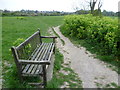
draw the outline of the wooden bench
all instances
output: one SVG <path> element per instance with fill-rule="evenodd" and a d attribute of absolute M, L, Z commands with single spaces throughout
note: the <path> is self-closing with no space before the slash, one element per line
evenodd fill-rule
<path fill-rule="evenodd" d="M 16 47 L 14 46 L 12 46 L 11 51 L 12 49 L 12 54 L 13 54 L 16 65 L 18 70 L 18 74 L 20 78 L 20 80 L 23 80 L 23 77 L 26 76 L 41 76 L 43 80 L 43 83 L 40 85 L 43 85 L 45 87 L 47 84 L 47 80 L 46 73 L 47 73 L 46 71 L 48 67 L 51 63 L 51 58 L 53 54 L 54 52 L 55 54 L 55 38 L 57 37 L 41 36 L 40 31 L 39 29 L 37 32 L 36 32 L 28 38 L 22 43 Z M 49 38 L 53 39 L 53 41 L 48 43 L 43 42 L 42 38 Z"/>

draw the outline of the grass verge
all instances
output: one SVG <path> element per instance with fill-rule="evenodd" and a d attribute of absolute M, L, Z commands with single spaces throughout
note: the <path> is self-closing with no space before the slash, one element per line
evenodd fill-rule
<path fill-rule="evenodd" d="M 57 49 L 56 52 L 55 57 L 54 68 L 54 72 L 52 80 L 48 82 L 47 88 L 62 88 L 62 85 L 65 86 L 64 88 L 82 88 L 82 82 L 79 78 L 77 74 L 75 73 L 74 72 L 70 67 L 65 67 L 61 64 L 63 64 L 63 56 Z M 61 70 L 65 72 L 70 72 L 68 74 L 62 73 Z M 65 84 L 65 83 L 69 83 L 68 84 L 66 87 Z"/>
<path fill-rule="evenodd" d="M 65 43 L 63 39 L 61 39 L 59 35 L 55 32 L 53 27 L 52 26 L 52 30 L 56 36 L 60 39 L 63 45 L 65 45 Z"/>
<path fill-rule="evenodd" d="M 59 52 L 58 48 L 55 55 L 54 73 L 53 78 L 49 83 L 47 87 L 48 88 L 78 88 L 82 89 L 82 82 L 78 76 L 71 68 L 69 65 L 70 64 L 64 64 L 63 61 L 63 55 Z M 53 33 L 60 39 L 63 45 L 65 44 L 64 40 L 62 40 L 58 34 L 54 31 L 54 28 L 52 28 Z"/>

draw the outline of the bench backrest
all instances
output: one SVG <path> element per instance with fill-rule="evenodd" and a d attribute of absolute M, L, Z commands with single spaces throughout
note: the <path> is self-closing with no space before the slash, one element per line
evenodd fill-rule
<path fill-rule="evenodd" d="M 42 42 L 41 39 L 40 30 L 36 32 L 28 38 L 22 43 L 16 47 L 12 46 L 12 48 L 11 48 L 14 58 L 16 65 L 18 69 L 18 73 L 21 74 L 21 72 L 22 66 L 20 65 L 18 60 L 21 59 L 25 59 L 26 60 L 30 59 L 30 57 L 35 50 L 36 48 L 37 50 L 37 48 L 41 43 Z"/>
<path fill-rule="evenodd" d="M 30 59 L 30 57 L 35 50 L 36 48 L 37 50 L 37 48 L 41 43 L 42 42 L 40 36 L 41 38 L 40 31 L 38 31 L 36 32 L 28 38 L 22 43 L 16 47 L 12 46 L 14 47 L 11 48 L 14 55 L 14 58 L 17 64 L 19 62 L 16 60 L 20 59 L 24 59 L 26 60 Z"/>
<path fill-rule="evenodd" d="M 41 44 L 40 31 L 38 31 L 36 32 L 28 38 L 22 43 L 18 46 L 17 45 L 16 49 L 18 56 L 19 59 L 25 59 L 25 60 L 29 59 L 31 55 L 40 44 Z"/>

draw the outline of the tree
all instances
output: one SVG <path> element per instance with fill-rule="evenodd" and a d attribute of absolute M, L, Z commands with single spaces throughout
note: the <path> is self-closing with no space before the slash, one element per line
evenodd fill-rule
<path fill-rule="evenodd" d="M 89 4 L 91 12 L 92 15 L 94 13 L 94 9 L 97 2 L 97 0 L 90 0 Z"/>
<path fill-rule="evenodd" d="M 76 11 L 82 10 L 86 11 L 87 10 L 88 12 L 87 8 L 89 5 L 90 9 L 91 14 L 95 15 L 93 14 L 95 13 L 97 15 L 101 15 L 101 11 L 102 3 L 103 0 L 84 0 L 82 3 L 82 0 L 81 1 L 79 0 L 81 2 L 77 2 L 80 4 L 75 6 L 77 7 L 74 7 L 74 10 L 78 10 Z M 95 10 L 96 5 L 98 5 L 97 9 Z"/>
<path fill-rule="evenodd" d="M 98 7 L 98 15 L 102 14 L 101 13 L 101 10 L 102 4 L 101 0 L 99 0 Z"/>
<path fill-rule="evenodd" d="M 100 16 L 101 14 L 102 1 L 103 0 L 90 0 L 89 3 L 90 8 L 91 12 L 91 14 L 95 15 L 93 14 L 98 15 Z M 97 3 L 98 1 L 98 7 L 95 11 L 95 7 Z"/>

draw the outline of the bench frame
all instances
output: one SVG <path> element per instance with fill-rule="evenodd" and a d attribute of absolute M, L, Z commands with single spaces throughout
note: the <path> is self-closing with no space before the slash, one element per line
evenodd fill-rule
<path fill-rule="evenodd" d="M 49 38 L 53 39 L 53 43 L 55 44 L 55 39 L 58 37 L 48 36 L 41 36 L 40 31 L 40 30 L 39 28 L 37 32 L 36 32 L 28 38 L 22 43 L 18 46 L 17 47 L 13 46 L 11 48 L 15 63 L 18 70 L 18 75 L 21 81 L 23 81 L 23 77 L 21 69 L 22 71 L 22 69 L 21 65 L 24 64 L 35 64 L 39 65 L 37 64 L 42 65 L 42 70 L 43 74 L 41 75 L 43 78 L 43 83 L 42 84 L 40 83 L 32 83 L 30 84 L 39 85 L 43 85 L 44 87 L 45 88 L 47 84 L 47 80 L 46 73 L 47 75 L 46 69 L 46 65 L 50 65 L 51 61 L 50 63 L 50 60 L 52 56 L 52 52 L 50 56 L 49 55 L 49 60 L 46 60 L 42 61 L 44 60 L 40 61 L 26 60 L 21 60 L 18 55 L 17 49 L 21 48 L 25 43 L 26 45 L 26 41 L 27 42 L 33 37 L 37 34 L 36 33 L 38 34 L 39 33 L 40 44 L 41 42 L 42 44 L 42 38 Z M 53 52 L 54 54 L 55 52 L 55 47 L 54 45 Z"/>

